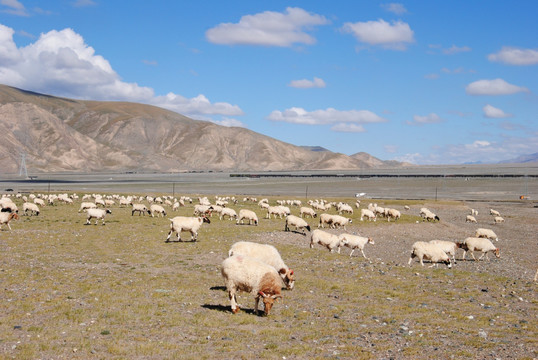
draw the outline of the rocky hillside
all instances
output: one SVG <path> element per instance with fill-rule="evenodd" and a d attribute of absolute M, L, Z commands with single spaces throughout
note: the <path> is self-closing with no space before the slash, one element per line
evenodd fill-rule
<path fill-rule="evenodd" d="M 167 172 L 220 170 L 224 171 L 347 170 L 385 166 L 389 164 L 364 153 L 348 156 L 328 151 L 315 151 L 286 143 L 243 128 L 224 127 L 209 122 L 193 120 L 179 114 L 153 106 L 134 103 L 85 101 L 73 100 L 34 93 L 0 85 L 0 130 L 3 140 L 0 144 L 0 168 L 3 173 L 18 173 L 22 153 L 26 154 L 26 164 L 30 172 L 87 171 L 152 171 Z"/>

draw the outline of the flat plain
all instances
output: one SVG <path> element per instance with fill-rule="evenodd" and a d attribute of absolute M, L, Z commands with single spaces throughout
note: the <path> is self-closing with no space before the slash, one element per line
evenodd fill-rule
<path fill-rule="evenodd" d="M 532 280 L 537 270 L 538 238 L 538 216 L 534 201 L 538 196 L 537 178 L 418 178 L 381 178 L 377 179 L 337 178 L 260 178 L 232 180 L 224 174 L 148 176 L 138 181 L 126 181 L 127 175 L 106 175 L 86 181 L 83 174 L 69 182 L 45 181 L 40 183 L 6 182 L 1 186 L 28 193 L 84 193 L 192 196 L 207 195 L 212 202 L 216 194 L 236 197 L 239 202 L 228 207 L 253 209 L 261 220 L 258 226 L 236 225 L 234 221 L 220 220 L 214 215 L 200 230 L 197 242 L 165 242 L 172 216 L 193 214 L 193 203 L 163 217 L 131 216 L 131 209 L 112 206 L 105 225 L 85 225 L 86 213 L 78 212 L 80 199 L 71 205 L 61 204 L 42 208 L 40 216 L 23 216 L 0 231 L 0 359 L 110 359 L 245 358 L 296 359 L 315 358 L 384 359 L 476 358 L 491 359 L 535 359 L 538 355 L 537 283 Z M 245 196 L 267 197 L 272 204 L 281 199 L 318 199 L 355 204 L 355 194 L 362 192 L 361 209 L 371 202 L 400 210 L 403 216 L 397 223 L 380 218 L 375 222 L 361 222 L 357 208 L 346 231 L 374 238 L 376 244 L 364 247 L 368 260 L 344 247 L 339 255 L 317 245 L 311 250 L 309 234 L 284 231 L 284 219 L 267 219 L 256 203 L 242 200 Z M 296 286 L 277 303 L 269 316 L 255 316 L 253 296 L 243 293 L 239 296 L 242 311 L 232 315 L 219 267 L 232 243 L 243 240 L 273 244 L 296 274 Z M 463 260 L 459 251 L 456 266 L 421 267 L 417 261 L 407 265 L 413 242 L 437 239 L 457 241 L 472 235 L 477 227 L 491 228 L 498 234 L 501 257 L 483 261 Z M 418 215 L 423 205 L 439 215 L 441 222 L 424 222 Z M 478 209 L 478 225 L 464 222 L 471 208 Z M 489 209 L 499 210 L 506 223 L 494 225 Z M 318 218 L 306 220 L 316 229 Z M 345 230 L 328 229 L 337 235 Z M 182 233 L 182 238 L 189 240 L 190 233 Z M 298 214 L 298 208 L 291 207 L 292 214 Z M 15 199 L 21 210 L 23 200 Z"/>

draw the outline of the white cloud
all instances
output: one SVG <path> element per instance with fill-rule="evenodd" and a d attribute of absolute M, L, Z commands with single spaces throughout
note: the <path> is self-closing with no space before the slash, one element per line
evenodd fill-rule
<path fill-rule="evenodd" d="M 340 123 L 331 127 L 331 130 L 337 132 L 346 132 L 359 133 L 366 132 L 366 131 L 362 125 L 351 123 L 352 124 L 346 123 Z"/>
<path fill-rule="evenodd" d="M 0 83 L 28 90 L 59 96 L 82 99 L 101 100 L 119 100 L 146 103 L 162 107 L 188 116 L 199 117 L 207 115 L 216 115 L 233 116 L 242 115 L 243 111 L 236 105 L 223 102 L 212 103 L 202 94 L 192 98 L 186 98 L 178 94 L 170 93 L 164 96 L 155 96 L 152 88 L 139 86 L 138 84 L 124 82 L 114 70 L 108 61 L 100 55 L 96 55 L 94 49 L 86 44 L 81 36 L 70 29 L 66 29 L 59 31 L 53 30 L 40 36 L 35 42 L 19 49 L 13 41 L 13 29 L 0 24 Z"/>
<path fill-rule="evenodd" d="M 407 10 L 403 4 L 399 3 L 391 3 L 387 4 L 382 4 L 381 7 L 385 9 L 385 10 L 393 13 L 397 15 L 401 15 L 407 13 Z"/>
<path fill-rule="evenodd" d="M 324 110 L 317 110 L 309 112 L 302 108 L 295 107 L 282 111 L 274 110 L 267 118 L 268 120 L 275 121 L 279 121 L 298 124 L 311 125 L 321 125 L 332 124 L 353 123 L 358 124 L 371 123 L 386 122 L 387 120 L 370 111 L 364 110 L 356 110 L 342 111 L 331 108 Z"/>
<path fill-rule="evenodd" d="M 504 47 L 497 53 L 488 55 L 488 60 L 495 62 L 499 62 L 511 65 L 534 65 L 538 64 L 538 49 L 521 49 L 513 47 Z"/>
<path fill-rule="evenodd" d="M 372 45 L 378 45 L 388 49 L 401 50 L 405 50 L 407 45 L 414 42 L 414 32 L 412 31 L 407 23 L 400 21 L 389 23 L 381 19 L 374 21 L 351 23 L 345 23 L 342 29 L 345 32 L 353 34 L 359 42 L 366 43 Z"/>
<path fill-rule="evenodd" d="M 471 50 L 471 48 L 467 46 L 459 47 L 455 45 L 452 45 L 452 47 L 445 49 L 442 50 L 444 54 L 451 55 L 463 52 L 470 52 Z"/>
<path fill-rule="evenodd" d="M 502 79 L 498 78 L 493 80 L 479 80 L 472 83 L 466 86 L 466 90 L 467 94 L 474 95 L 506 95 L 529 91 L 527 88 L 514 85 L 508 83 Z"/>
<path fill-rule="evenodd" d="M 296 43 L 307 44 L 312 44 L 316 42 L 315 38 L 306 33 L 305 29 L 310 29 L 314 26 L 327 24 L 328 20 L 323 16 L 312 14 L 300 8 L 287 7 L 285 13 L 267 11 L 253 15 L 246 15 L 242 17 L 238 23 L 223 23 L 206 31 L 206 39 L 212 43 L 227 45 L 255 45 L 270 46 L 289 47 Z"/>
<path fill-rule="evenodd" d="M 488 104 L 483 107 L 484 116 L 488 118 L 504 118 L 511 117 L 514 115 L 507 113 L 506 113 L 502 110 L 498 108 L 496 108 Z"/>
<path fill-rule="evenodd" d="M 413 121 L 407 121 L 408 126 L 409 125 L 419 125 L 430 124 L 439 123 L 443 121 L 443 119 L 438 116 L 438 115 L 434 113 L 429 114 L 425 116 L 415 115 L 413 117 Z"/>
<path fill-rule="evenodd" d="M 219 125 L 227 127 L 241 127 L 246 128 L 247 126 L 239 120 L 231 118 L 225 118 L 221 120 L 211 120 L 211 122 L 212 122 Z"/>
<path fill-rule="evenodd" d="M 320 79 L 321 78 L 314 77 L 314 79 L 312 80 L 303 79 L 299 80 L 292 80 L 288 85 L 289 87 L 300 88 L 325 88 L 326 84 L 325 84 L 324 80 Z"/>
<path fill-rule="evenodd" d="M 1 12 L 19 16 L 29 16 L 23 4 L 21 3 L 17 0 L 0 0 L 0 5 L 4 6 L 3 7 L 1 11 Z"/>

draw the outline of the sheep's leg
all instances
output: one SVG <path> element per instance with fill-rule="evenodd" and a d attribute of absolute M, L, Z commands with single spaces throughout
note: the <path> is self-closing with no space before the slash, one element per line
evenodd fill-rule
<path fill-rule="evenodd" d="M 236 300 L 235 293 L 234 291 L 229 291 L 229 295 L 231 306 L 232 313 L 236 314 L 239 310 Z"/>
<path fill-rule="evenodd" d="M 352 257 L 352 255 L 355 249 L 352 248 L 351 250 L 350 257 Z"/>
<path fill-rule="evenodd" d="M 368 260 L 368 259 L 365 255 L 363 249 L 360 249 L 361 252 L 364 258 Z"/>
<path fill-rule="evenodd" d="M 470 252 L 472 257 L 474 260 L 474 261 L 478 261 L 477 260 L 474 254 L 474 251 L 472 251 Z M 479 259 L 480 261 L 480 258 Z"/>
<path fill-rule="evenodd" d="M 197 242 L 197 232 L 194 232 L 193 230 L 189 231 L 191 232 L 191 241 L 195 242 L 196 240 Z"/>
<path fill-rule="evenodd" d="M 11 229 L 11 228 L 9 223 L 8 221 L 7 225 L 9 229 L 10 231 Z"/>
<path fill-rule="evenodd" d="M 172 232 L 173 234 L 173 230 L 172 228 L 169 232 L 165 242 L 169 242 L 169 240 L 171 236 Z"/>

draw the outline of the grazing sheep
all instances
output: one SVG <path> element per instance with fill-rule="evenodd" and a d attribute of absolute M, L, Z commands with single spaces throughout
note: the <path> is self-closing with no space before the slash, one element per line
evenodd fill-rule
<path fill-rule="evenodd" d="M 494 252 L 496 257 L 500 259 L 500 249 L 494 246 L 488 238 L 469 237 L 462 241 L 464 242 L 460 242 L 456 245 L 464 250 L 463 257 L 464 261 L 467 251 L 469 251 L 473 259 L 477 261 L 474 255 L 474 251 L 480 251 L 484 254 L 478 258 L 478 262 L 485 255 L 487 260 L 489 261 L 488 252 Z"/>
<path fill-rule="evenodd" d="M 241 291 L 248 292 L 255 296 L 255 312 L 258 314 L 259 299 L 262 298 L 264 305 L 264 314 L 268 316 L 275 301 L 283 296 L 281 295 L 282 281 L 275 268 L 258 260 L 241 255 L 234 255 L 226 259 L 222 262 L 221 271 L 229 296 L 232 311 L 235 315 L 239 310 L 236 299 L 236 292 Z"/>
<path fill-rule="evenodd" d="M 476 209 L 472 209 L 470 210 L 471 214 L 470 215 L 474 216 L 478 216 L 478 211 Z"/>
<path fill-rule="evenodd" d="M 132 216 L 134 216 L 134 213 L 138 211 L 139 217 L 142 213 L 144 216 L 147 212 L 148 215 L 152 215 L 151 211 L 143 204 L 138 203 L 132 204 Z"/>
<path fill-rule="evenodd" d="M 131 206 L 133 203 L 131 198 L 121 198 L 119 202 L 119 206 L 121 207 L 126 206 Z"/>
<path fill-rule="evenodd" d="M 43 199 L 38 198 L 34 198 L 33 200 L 34 204 L 41 206 L 41 207 L 45 207 L 46 205 Z"/>
<path fill-rule="evenodd" d="M 439 216 L 438 216 L 432 212 L 429 211 L 424 214 L 424 220 L 422 221 L 427 220 L 428 222 L 431 221 L 436 221 L 434 220 L 440 221 L 440 220 Z"/>
<path fill-rule="evenodd" d="M 477 222 L 476 218 L 472 215 L 467 215 L 466 218 L 466 222 L 477 223 Z"/>
<path fill-rule="evenodd" d="M 346 225 L 352 223 L 352 219 L 351 218 L 347 218 L 339 215 L 331 215 L 332 219 L 331 224 L 332 228 L 342 227 L 345 231 L 346 229 Z"/>
<path fill-rule="evenodd" d="M 150 212 L 152 217 L 154 217 L 154 214 L 157 213 L 164 217 L 166 216 L 166 212 L 164 208 L 161 205 L 153 204 L 151 205 L 150 206 Z"/>
<path fill-rule="evenodd" d="M 430 260 L 432 264 L 430 267 L 437 265 L 438 262 L 442 262 L 446 264 L 450 268 L 452 267 L 450 259 L 447 254 L 443 251 L 441 247 L 437 245 L 421 241 L 418 241 L 413 244 L 411 256 L 408 262 L 408 265 L 411 265 L 413 258 L 418 257 L 422 266 L 424 266 L 423 259 Z"/>
<path fill-rule="evenodd" d="M 290 231 L 290 226 L 294 226 L 297 232 L 300 228 L 304 231 L 304 235 L 306 235 L 306 230 L 311 231 L 311 229 L 307 222 L 301 218 L 294 215 L 289 215 L 286 217 L 285 226 L 285 231 Z"/>
<path fill-rule="evenodd" d="M 374 223 L 376 220 L 376 216 L 373 211 L 372 211 L 368 209 L 361 209 L 361 216 L 360 221 L 363 221 L 364 216 L 365 217 L 369 220 L 371 221 L 373 219 Z"/>
<path fill-rule="evenodd" d="M 370 238 L 360 236 L 346 233 L 344 233 L 339 235 L 339 237 L 341 244 L 347 247 L 351 248 L 350 258 L 356 249 L 360 250 L 364 258 L 368 260 L 364 253 L 364 246 L 368 243 L 375 244 L 373 240 Z"/>
<path fill-rule="evenodd" d="M 177 232 L 177 241 L 182 241 L 179 234 L 183 231 L 189 231 L 191 234 L 191 241 L 197 241 L 197 232 L 204 222 L 209 223 L 211 222 L 207 216 L 201 217 L 189 217 L 177 216 L 169 220 L 171 221 L 170 230 L 167 237 L 166 242 L 168 242 L 173 232 Z"/>
<path fill-rule="evenodd" d="M 396 221 L 396 220 L 400 219 L 401 215 L 400 211 L 396 210 L 397 209 L 386 208 L 385 214 L 387 218 L 387 221 L 391 222 L 390 221 L 391 217 L 392 218 Z"/>
<path fill-rule="evenodd" d="M 95 200 L 95 204 L 98 205 L 104 206 L 103 207 L 103 209 L 106 205 L 105 204 L 105 200 L 101 198 L 99 198 Z"/>
<path fill-rule="evenodd" d="M 331 227 L 332 221 L 332 214 L 322 213 L 319 218 L 319 221 L 318 228 L 320 227 L 324 228 L 324 224 L 330 225 L 328 226 Z"/>
<path fill-rule="evenodd" d="M 505 222 L 504 218 L 503 218 L 500 216 L 495 216 L 494 219 L 494 224 L 504 223 Z"/>
<path fill-rule="evenodd" d="M 435 244 L 441 247 L 442 249 L 447 255 L 452 256 L 453 264 L 457 263 L 456 262 L 455 256 L 457 251 L 458 245 L 455 243 L 450 241 L 438 240 L 432 240 L 428 242 L 431 244 Z"/>
<path fill-rule="evenodd" d="M 40 211 L 38 207 L 35 203 L 26 202 L 24 203 L 23 204 L 23 211 L 25 215 L 28 215 L 28 211 L 30 211 L 30 214 L 33 215 L 39 215 Z"/>
<path fill-rule="evenodd" d="M 490 215 L 497 216 L 501 216 L 499 212 L 497 210 L 491 209 L 490 210 Z"/>
<path fill-rule="evenodd" d="M 301 207 L 300 210 L 300 215 L 302 218 L 307 216 L 307 215 L 313 218 L 317 217 L 317 215 L 313 208 L 306 207 Z"/>
<path fill-rule="evenodd" d="M 290 214 L 290 209 L 284 206 L 280 205 L 278 206 L 269 206 L 267 209 L 267 214 L 266 218 L 269 219 L 271 218 L 271 215 L 274 215 L 274 219 L 278 215 L 280 219 L 284 216 L 286 216 Z"/>
<path fill-rule="evenodd" d="M 105 225 L 105 215 L 107 214 L 111 214 L 111 211 L 108 209 L 102 209 L 92 208 L 87 210 L 87 220 L 86 225 L 92 224 L 91 223 L 91 219 L 93 218 L 97 219 L 96 220 L 95 224 L 96 226 L 100 218 L 102 221 L 102 225 Z"/>
<path fill-rule="evenodd" d="M 0 202 L 1 212 L 14 213 L 18 213 L 18 209 L 17 205 L 10 199 L 8 198 L 2 198 Z"/>
<path fill-rule="evenodd" d="M 247 209 L 240 209 L 238 217 L 236 223 L 237 224 L 241 223 L 242 225 L 244 219 L 246 219 L 250 222 L 247 224 L 251 225 L 252 223 L 257 226 L 258 224 L 258 218 L 255 212 L 252 211 Z"/>
<path fill-rule="evenodd" d="M 202 204 L 198 204 L 194 206 L 194 211 L 193 216 L 211 216 L 211 213 L 213 209 L 211 206 L 211 205 Z"/>
<path fill-rule="evenodd" d="M 338 203 L 336 208 L 338 213 L 341 215 L 341 214 L 345 212 L 346 213 L 353 214 L 353 208 L 348 204 L 342 203 Z"/>
<path fill-rule="evenodd" d="M 293 289 L 295 280 L 293 271 L 284 263 L 278 250 L 273 245 L 255 243 L 253 242 L 241 241 L 233 244 L 228 253 L 230 256 L 237 255 L 241 255 L 256 259 L 274 267 L 281 277 L 288 290 Z"/>
<path fill-rule="evenodd" d="M 223 208 L 220 213 L 220 217 L 221 221 L 226 216 L 230 217 L 229 218 L 229 220 L 236 219 L 238 218 L 238 216 L 235 210 L 230 208 Z"/>
<path fill-rule="evenodd" d="M 319 244 L 326 247 L 331 252 L 336 248 L 338 249 L 338 253 L 340 253 L 340 249 L 342 244 L 340 238 L 336 235 L 326 232 L 322 230 L 317 229 L 311 232 L 311 237 L 310 248 L 314 248 L 314 244 L 320 243 Z"/>
<path fill-rule="evenodd" d="M 97 205 L 95 203 L 91 202 L 82 202 L 80 207 L 78 211 L 80 214 L 80 212 L 88 209 L 97 208 Z"/>
<path fill-rule="evenodd" d="M 410 207 L 407 205 L 405 205 L 404 208 L 406 211 L 410 210 Z"/>
<path fill-rule="evenodd" d="M 475 237 L 480 238 L 486 238 L 497 241 L 499 240 L 497 235 L 490 229 L 480 228 L 478 228 L 475 232 Z"/>
<path fill-rule="evenodd" d="M 0 212 L 0 229 L 3 224 L 7 224 L 7 225 L 10 231 L 11 229 L 9 222 L 14 219 L 15 220 L 19 220 L 19 217 L 17 213 L 13 212 Z"/>

